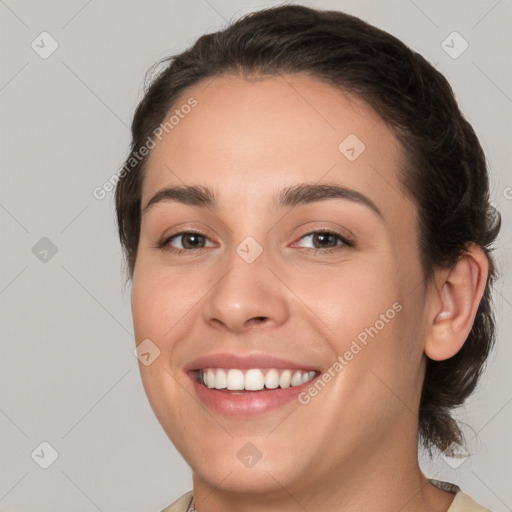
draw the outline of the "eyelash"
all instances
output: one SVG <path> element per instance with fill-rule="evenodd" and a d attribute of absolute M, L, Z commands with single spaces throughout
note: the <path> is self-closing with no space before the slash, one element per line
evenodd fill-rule
<path fill-rule="evenodd" d="M 320 248 L 301 248 L 308 253 L 316 254 L 318 251 L 330 253 L 349 248 L 355 247 L 355 243 L 346 237 L 335 231 L 322 229 L 309 232 L 298 239 L 301 240 L 306 237 L 317 234 L 324 234 L 333 235 L 343 243 L 334 247 Z M 170 241 L 180 236 L 192 234 L 207 238 L 203 233 L 195 231 L 182 231 L 168 237 L 157 244 L 157 248 L 177 254 L 189 253 L 195 250 L 205 249 L 207 247 L 201 247 L 194 249 L 179 249 L 169 245 Z"/>

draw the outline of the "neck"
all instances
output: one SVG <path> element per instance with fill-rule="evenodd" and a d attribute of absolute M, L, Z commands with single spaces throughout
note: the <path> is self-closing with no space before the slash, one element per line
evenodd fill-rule
<path fill-rule="evenodd" d="M 313 464 L 308 476 L 289 484 L 284 485 L 275 479 L 269 470 L 261 469 L 270 486 L 265 492 L 238 492 L 235 485 L 230 485 L 236 475 L 229 474 L 221 481 L 214 484 L 203 479 L 198 473 L 194 472 L 193 481 L 194 499 L 195 507 L 198 512 L 222 512 L 226 510 L 236 510 L 240 512 L 254 512 L 264 510 L 270 512 L 292 512 L 304 510 L 313 510 L 317 512 L 373 511 L 388 512 L 446 512 L 454 498 L 454 494 L 439 489 L 431 485 L 421 471 L 418 463 L 417 444 L 417 432 L 409 428 L 409 435 L 404 435 L 404 430 L 396 428 L 394 441 L 387 437 L 386 442 L 369 450 L 367 446 L 352 452 L 349 459 L 322 475 L 318 475 L 313 472 L 317 466 Z"/>

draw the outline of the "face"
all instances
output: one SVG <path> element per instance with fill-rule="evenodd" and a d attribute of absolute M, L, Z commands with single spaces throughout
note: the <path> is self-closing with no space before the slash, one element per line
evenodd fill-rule
<path fill-rule="evenodd" d="M 336 473 L 350 479 L 358 467 L 391 454 L 403 456 L 404 446 L 417 448 L 416 412 L 424 373 L 425 291 L 417 241 L 417 215 L 400 182 L 399 170 L 404 163 L 400 144 L 390 129 L 364 101 L 305 75 L 288 75 L 251 81 L 226 75 L 188 89 L 172 109 L 178 109 L 193 97 L 197 102 L 162 138 L 152 150 L 143 183 L 141 232 L 132 290 L 132 308 L 137 345 L 145 340 L 158 355 L 149 365 L 139 364 L 143 383 L 152 408 L 170 439 L 193 469 L 195 480 L 236 492 L 271 492 L 278 484 L 290 491 L 308 488 Z"/>

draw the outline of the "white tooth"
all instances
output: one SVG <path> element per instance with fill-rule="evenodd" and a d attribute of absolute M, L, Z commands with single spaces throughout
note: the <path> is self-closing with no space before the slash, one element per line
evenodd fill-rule
<path fill-rule="evenodd" d="M 227 384 L 227 377 L 226 372 L 222 369 L 217 369 L 215 379 L 215 388 L 218 389 L 222 389 L 226 388 Z"/>
<path fill-rule="evenodd" d="M 245 378 L 245 389 L 253 391 L 262 390 L 264 386 L 264 376 L 260 369 L 251 369 L 246 372 Z"/>
<path fill-rule="evenodd" d="M 207 371 L 203 371 L 201 372 L 202 374 L 202 380 L 205 386 L 207 385 Z"/>
<path fill-rule="evenodd" d="M 275 369 L 271 369 L 269 370 L 268 370 L 265 376 L 265 387 L 269 389 L 274 389 L 278 387 L 279 385 L 279 374 L 277 370 Z"/>
<path fill-rule="evenodd" d="M 308 382 L 310 379 L 309 372 L 304 372 L 302 376 L 301 382 L 304 383 Z"/>
<path fill-rule="evenodd" d="M 315 371 L 311 371 L 309 372 L 308 373 L 308 381 L 312 380 L 316 375 L 316 372 Z"/>
<path fill-rule="evenodd" d="M 286 388 L 290 387 L 291 381 L 291 371 L 289 370 L 284 370 L 281 375 L 279 380 L 279 384 L 281 388 Z"/>
<path fill-rule="evenodd" d="M 215 386 L 215 373 L 213 369 L 208 369 L 207 374 L 207 387 L 210 388 L 214 388 Z"/>
<path fill-rule="evenodd" d="M 237 369 L 229 369 L 227 376 L 227 390 L 244 390 L 244 375 L 242 371 Z"/>
<path fill-rule="evenodd" d="M 293 386 L 297 386 L 301 384 L 302 384 L 302 372 L 299 370 L 293 374 L 293 375 L 291 379 L 291 385 Z"/>

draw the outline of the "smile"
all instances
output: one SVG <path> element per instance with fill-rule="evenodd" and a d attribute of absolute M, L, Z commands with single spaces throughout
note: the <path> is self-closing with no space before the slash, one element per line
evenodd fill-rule
<path fill-rule="evenodd" d="M 234 391 L 261 391 L 265 389 L 275 389 L 279 388 L 284 389 L 301 385 L 311 381 L 319 372 L 313 371 L 269 368 L 271 369 L 262 369 L 254 368 L 245 370 L 239 369 L 208 368 L 197 371 L 198 382 L 210 389 Z"/>
<path fill-rule="evenodd" d="M 262 353 L 248 353 L 221 352 L 202 356 L 184 365 L 183 369 L 189 378 L 195 397 L 212 412 L 238 418 L 251 418 L 266 413 L 270 414 L 286 406 L 300 405 L 297 397 L 302 391 L 321 375 L 318 366 L 309 366 L 305 357 L 302 362 L 276 357 Z"/>

